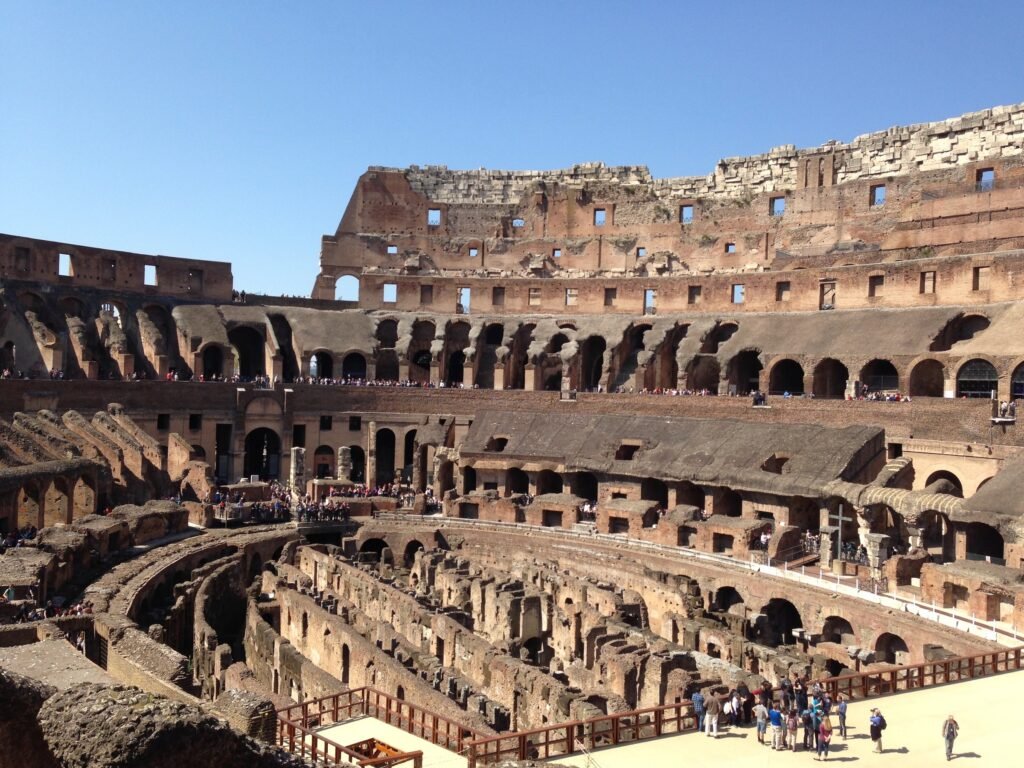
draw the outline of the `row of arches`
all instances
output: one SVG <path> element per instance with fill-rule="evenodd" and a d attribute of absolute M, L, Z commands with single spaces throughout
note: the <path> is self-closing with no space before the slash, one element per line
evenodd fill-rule
<path fill-rule="evenodd" d="M 41 528 L 61 524 L 70 524 L 74 519 L 97 512 L 98 491 L 95 479 L 87 475 L 68 477 L 58 475 L 47 479 L 40 478 L 27 480 L 18 489 L 16 494 L 17 516 L 18 527 L 31 526 Z"/>

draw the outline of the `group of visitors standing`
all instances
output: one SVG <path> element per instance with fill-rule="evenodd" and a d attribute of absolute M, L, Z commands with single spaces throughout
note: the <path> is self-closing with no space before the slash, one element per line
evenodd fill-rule
<path fill-rule="evenodd" d="M 777 692 L 766 680 L 759 689 L 752 692 L 742 683 L 723 697 L 709 691 L 696 691 L 691 699 L 697 730 L 717 739 L 720 721 L 725 717 L 732 726 L 756 724 L 757 742 L 779 751 L 813 751 L 816 760 L 828 760 L 833 737 L 838 734 L 845 742 L 848 733 L 847 722 L 848 700 L 842 693 L 834 699 L 816 683 L 808 685 L 806 680 L 795 675 L 792 681 L 784 680 Z M 883 752 L 883 734 L 888 725 L 880 709 L 873 707 L 868 720 L 868 731 L 876 753 Z M 952 714 L 941 726 L 947 760 L 952 760 L 954 743 L 959 733 L 959 725 Z"/>

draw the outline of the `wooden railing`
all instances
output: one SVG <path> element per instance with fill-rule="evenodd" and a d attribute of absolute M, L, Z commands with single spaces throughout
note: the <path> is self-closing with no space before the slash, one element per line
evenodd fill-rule
<path fill-rule="evenodd" d="M 463 753 L 470 742 L 482 738 L 482 734 L 454 721 L 372 688 L 365 687 L 345 691 L 278 710 L 278 744 L 294 752 L 293 746 L 304 749 L 304 741 L 295 737 L 299 731 L 313 736 L 314 743 L 318 740 L 327 747 L 338 746 L 314 733 L 314 729 L 346 721 L 359 716 L 370 716 L 453 752 Z M 350 754 L 345 759 L 366 766 L 391 766 L 408 759 L 415 753 L 369 761 L 364 757 L 352 758 L 352 751 L 340 746 L 343 754 Z M 332 759 L 334 753 L 321 750 L 321 755 Z M 302 754 L 316 757 L 308 752 Z"/>
<path fill-rule="evenodd" d="M 586 720 L 567 722 L 526 731 L 475 740 L 468 744 L 470 768 L 504 760 L 541 760 L 697 729 L 690 701 L 662 706 L 619 713 Z M 981 677 L 1021 669 L 1024 658 L 1024 648 L 1018 648 L 852 674 L 820 680 L 820 684 L 834 698 L 841 693 L 851 699 L 863 699 Z"/>

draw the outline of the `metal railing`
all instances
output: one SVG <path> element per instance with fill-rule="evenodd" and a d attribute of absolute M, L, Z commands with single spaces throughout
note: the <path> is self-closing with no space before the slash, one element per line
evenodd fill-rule
<path fill-rule="evenodd" d="M 370 687 L 361 687 L 277 710 L 278 726 L 278 744 L 295 754 L 316 757 L 305 744 L 307 738 L 314 747 L 321 745 L 329 748 L 333 751 L 320 750 L 320 754 L 330 758 L 336 753 L 335 746 L 345 754 L 352 752 L 315 733 L 314 729 L 347 721 L 360 716 L 372 717 L 453 752 L 462 753 L 470 741 L 482 738 L 478 732 L 452 720 Z M 397 762 L 367 762 L 365 757 L 354 758 L 350 754 L 347 760 L 357 761 L 361 765 L 397 765 Z M 396 755 L 394 760 L 411 758 Z"/>

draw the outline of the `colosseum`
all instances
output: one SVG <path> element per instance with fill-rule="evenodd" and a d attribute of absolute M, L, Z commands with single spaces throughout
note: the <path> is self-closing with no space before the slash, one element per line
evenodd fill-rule
<path fill-rule="evenodd" d="M 973 746 L 959 756 L 990 758 L 1010 736 L 986 711 L 1011 706 L 1024 629 L 1024 439 L 1015 427 L 1024 379 L 1024 103 L 802 149 L 723 159 L 704 177 L 653 179 L 646 167 L 587 163 L 556 171 L 452 171 L 445 167 L 369 168 L 360 178 L 335 232 L 321 237 L 318 274 L 308 299 L 253 295 L 233 285 L 231 265 L 0 234 L 0 767 L 236 765 L 486 766 L 663 764 L 682 749 L 733 765 L 765 764 L 751 721 L 759 700 L 835 715 L 849 705 L 851 736 L 832 745 L 841 760 L 869 758 L 868 717 L 875 706 L 891 712 L 885 751 L 910 754 L 908 765 L 931 765 L 942 747 L 938 728 L 952 705 Z M 733 738 L 708 751 L 697 729 Z"/>

